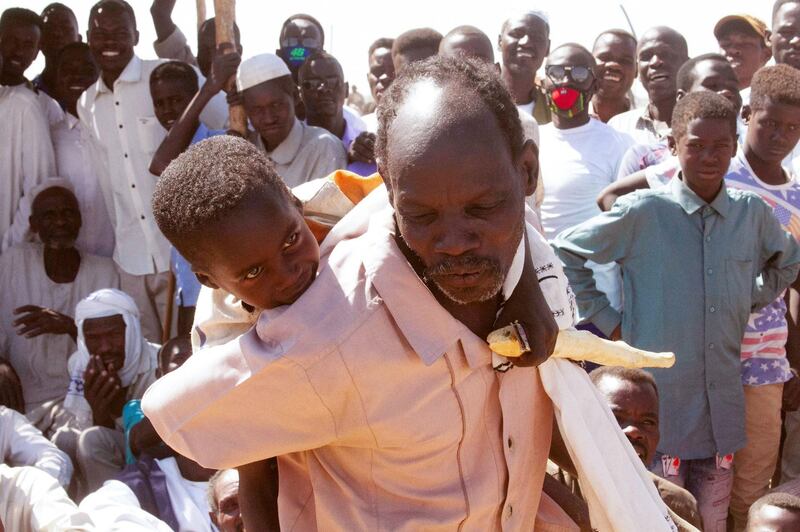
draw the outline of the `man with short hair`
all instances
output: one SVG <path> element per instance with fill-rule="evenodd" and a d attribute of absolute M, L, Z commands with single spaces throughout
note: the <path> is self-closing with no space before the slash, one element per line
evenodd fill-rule
<path fill-rule="evenodd" d="M 121 288 L 136 300 L 141 313 L 143 330 L 147 338 L 159 342 L 162 335 L 162 322 L 166 311 L 169 262 L 169 245 L 156 226 L 152 216 L 150 200 L 157 179 L 148 171 L 152 157 L 166 133 L 155 116 L 149 89 L 149 74 L 164 60 L 144 60 L 135 55 L 134 48 L 139 38 L 134 11 L 125 0 L 102 0 L 91 8 L 89 17 L 88 44 L 100 71 L 99 79 L 82 94 L 77 107 L 84 134 L 88 139 L 92 166 L 98 178 L 115 234 L 114 259 L 121 273 Z M 223 127 L 222 123 L 210 123 L 204 114 L 203 121 L 210 127 Z"/>
<path fill-rule="evenodd" d="M 391 53 L 394 41 L 394 39 L 388 38 L 379 38 L 370 45 L 368 53 L 368 59 L 369 71 L 367 75 L 368 84 L 374 101 L 376 106 L 379 104 L 385 91 L 387 91 L 395 77 L 395 69 Z M 370 132 L 374 134 L 377 130 L 377 116 L 375 111 L 361 117 Z"/>
<path fill-rule="evenodd" d="M 631 89 L 637 73 L 636 57 L 637 41 L 635 37 L 624 30 L 612 29 L 601 33 L 596 39 L 593 46 L 592 53 L 597 63 L 597 78 L 598 86 L 590 105 L 590 113 L 601 121 L 606 123 L 616 115 L 629 111 L 633 106 Z"/>
<path fill-rule="evenodd" d="M 646 466 L 652 464 L 656 454 L 660 437 L 659 426 L 659 400 L 658 389 L 653 376 L 641 369 L 601 366 L 591 372 L 590 378 L 606 401 L 612 413 L 637 454 Z M 657 475 L 651 474 L 661 497 L 670 509 L 697 529 L 702 530 L 702 525 L 696 499 L 688 491 Z"/>
<path fill-rule="evenodd" d="M 570 43 L 558 47 L 547 57 L 544 85 L 552 115 L 552 122 L 541 128 L 540 156 L 544 190 L 544 198 L 541 205 L 541 220 L 545 237 L 550 241 L 563 231 L 587 220 L 600 213 L 595 201 L 598 194 L 616 178 L 620 160 L 631 142 L 629 138 L 589 115 L 588 106 L 597 87 L 594 56 L 580 45 Z M 599 288 L 607 297 L 615 309 L 621 308 L 622 298 L 618 269 L 613 265 L 594 265 L 593 269 Z M 586 316 L 578 316 L 582 321 Z"/>
<path fill-rule="evenodd" d="M 345 107 L 345 99 L 349 90 L 349 84 L 345 81 L 343 70 L 338 60 L 326 52 L 315 52 L 312 56 L 308 57 L 298 72 L 300 92 L 306 110 L 306 123 L 311 126 L 321 127 L 340 139 L 344 148 L 348 153 L 347 169 L 362 176 L 369 176 L 376 172 L 377 168 L 374 162 L 374 153 L 353 149 L 353 144 L 357 137 L 367 129 L 361 118 Z"/>
<path fill-rule="evenodd" d="M 81 213 L 70 182 L 64 179 L 50 179 L 31 191 L 33 202 L 29 226 L 40 242 L 24 243 L 9 249 L 0 257 L 0 290 L 5 295 L 0 301 L 0 358 L 10 361 L 20 378 L 25 402 L 24 411 L 35 425 L 48 437 L 69 421 L 61 406 L 69 383 L 67 360 L 75 348 L 76 330 L 73 315 L 76 303 L 96 289 L 119 286 L 119 278 L 112 260 L 78 251 L 74 246 L 82 224 Z"/>
<path fill-rule="evenodd" d="M 36 97 L 51 126 L 63 119 L 63 111 L 55 100 L 42 91 L 38 91 L 30 81 L 24 75 L 25 71 L 33 62 L 38 54 L 42 33 L 42 20 L 36 13 L 26 8 L 14 7 L 5 10 L 0 17 L 0 53 L 3 57 L 2 69 L 0 71 L 0 84 L 8 87 L 13 90 L 25 92 L 32 91 Z"/>
<path fill-rule="evenodd" d="M 57 62 L 60 52 L 66 45 L 77 42 L 81 42 L 81 37 L 76 16 L 69 7 L 59 2 L 54 2 L 43 9 L 41 14 L 42 30 L 40 44 L 40 49 L 45 59 L 45 66 L 42 72 L 32 80 L 33 86 L 38 90 L 44 92 L 56 100 L 64 107 L 66 106 L 60 99 L 57 89 Z"/>
<path fill-rule="evenodd" d="M 311 15 L 299 13 L 287 18 L 282 25 L 279 37 L 279 47 L 274 53 L 283 60 L 289 69 L 293 80 L 297 84 L 299 69 L 309 56 L 316 52 L 324 50 L 325 38 L 324 29 L 319 21 Z"/>
<path fill-rule="evenodd" d="M 493 46 L 487 35 L 479 29 L 473 26 L 467 25 L 462 25 L 453 29 L 444 36 L 440 43 L 439 50 L 439 55 L 452 56 L 456 56 L 460 54 L 466 57 L 471 57 L 480 59 L 490 64 L 494 64 L 494 55 Z"/>
<path fill-rule="evenodd" d="M 800 70 L 800 0 L 776 0 L 773 7 L 771 40 L 772 54 L 776 64 L 787 64 Z"/>
<path fill-rule="evenodd" d="M 769 493 L 754 503 L 749 509 L 746 532 L 792 532 L 800 529 L 800 498 L 786 493 Z"/>
<path fill-rule="evenodd" d="M 296 118 L 295 105 L 299 100 L 298 90 L 292 79 L 290 70 L 281 58 L 273 54 L 260 54 L 241 63 L 236 78 L 237 89 L 241 94 L 245 111 L 255 130 L 251 140 L 274 162 L 277 172 L 290 188 L 310 180 L 324 176 L 347 166 L 347 157 L 341 141 L 324 129 L 306 124 Z"/>
<path fill-rule="evenodd" d="M 243 524 L 241 516 L 239 501 L 239 472 L 235 469 L 224 469 L 216 472 L 208 481 L 208 498 L 211 520 L 216 525 L 220 532 L 237 532 L 243 530 Z"/>
<path fill-rule="evenodd" d="M 399 35 L 394 41 L 392 48 L 392 60 L 396 72 L 400 73 L 403 68 L 409 64 L 437 55 L 442 36 L 439 32 L 430 28 L 416 28 L 407 31 Z"/>
<path fill-rule="evenodd" d="M 551 118 L 546 96 L 536 78 L 536 73 L 550 52 L 549 23 L 547 15 L 541 11 L 528 11 L 508 18 L 503 24 L 498 39 L 498 47 L 501 53 L 501 75 L 518 108 L 534 117 L 540 126 L 549 123 Z"/>
<path fill-rule="evenodd" d="M 677 73 L 682 64 L 688 59 L 688 48 L 685 38 L 674 29 L 664 26 L 658 26 L 648 30 L 640 37 L 637 52 L 639 79 L 648 94 L 648 105 L 643 109 L 634 109 L 616 116 L 609 121 L 609 125 L 621 132 L 630 135 L 638 144 L 650 144 L 665 137 L 668 133 L 677 92 Z"/>
<path fill-rule="evenodd" d="M 731 64 L 736 74 L 743 105 L 748 105 L 750 97 L 750 85 L 753 74 L 767 63 L 772 56 L 772 52 L 769 44 L 770 32 L 764 22 L 757 18 L 750 15 L 743 14 L 741 15 L 731 15 L 724 17 L 718 21 L 714 28 L 714 34 L 720 47 L 721 52 Z"/>

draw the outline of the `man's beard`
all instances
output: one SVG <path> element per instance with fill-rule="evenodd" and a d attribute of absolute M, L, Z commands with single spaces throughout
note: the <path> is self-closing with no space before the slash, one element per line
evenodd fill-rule
<path fill-rule="evenodd" d="M 433 265 L 426 265 L 422 271 L 423 280 L 432 282 L 442 294 L 454 302 L 461 305 L 488 301 L 497 296 L 503 288 L 510 264 L 504 269 L 497 258 L 474 255 L 465 255 L 446 258 Z M 470 287 L 449 287 L 440 283 L 440 277 L 464 270 L 478 270 L 489 277 L 486 283 Z M 512 231 L 512 241 L 518 244 L 522 238 L 525 225 L 524 214 L 521 214 L 519 222 Z M 424 264 L 421 258 L 417 255 L 420 263 Z M 516 250 L 516 246 L 512 253 L 512 258 Z"/>

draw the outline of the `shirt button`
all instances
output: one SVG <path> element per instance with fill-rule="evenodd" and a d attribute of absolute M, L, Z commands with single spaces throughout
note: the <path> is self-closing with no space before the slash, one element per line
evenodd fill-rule
<path fill-rule="evenodd" d="M 710 312 L 713 313 L 716 311 L 715 307 L 713 306 L 712 305 L 709 309 Z"/>
<path fill-rule="evenodd" d="M 128 158 L 128 154 L 126 152 L 124 155 L 125 158 Z"/>
<path fill-rule="evenodd" d="M 709 275 L 713 275 L 713 270 L 712 268 L 708 268 L 707 272 L 708 274 Z"/>
<path fill-rule="evenodd" d="M 123 125 L 121 124 L 119 124 L 119 128 L 122 129 L 123 127 Z"/>
<path fill-rule="evenodd" d="M 511 517 L 513 513 L 513 507 L 512 505 L 508 505 L 506 511 L 506 519 L 511 518 Z"/>
<path fill-rule="evenodd" d="M 117 100 L 115 103 L 116 106 L 119 106 L 120 104 L 119 100 L 118 102 Z"/>
<path fill-rule="evenodd" d="M 709 383 L 709 389 L 715 389 L 715 384 L 716 383 L 713 382 Z"/>
<path fill-rule="evenodd" d="M 507 441 L 507 445 L 509 449 L 509 450 L 513 448 L 513 441 L 511 437 L 509 437 Z"/>
<path fill-rule="evenodd" d="M 711 237 L 709 236 L 708 236 L 705 238 L 706 242 L 710 242 L 711 241 Z"/>
<path fill-rule="evenodd" d="M 710 343 L 708 347 L 710 348 L 708 349 L 713 349 L 715 348 L 715 344 L 714 343 Z"/>
<path fill-rule="evenodd" d="M 143 220 L 146 218 L 144 217 L 146 216 L 142 215 L 139 217 Z"/>
<path fill-rule="evenodd" d="M 136 188 L 136 185 L 135 184 L 131 184 L 132 189 L 133 188 Z"/>

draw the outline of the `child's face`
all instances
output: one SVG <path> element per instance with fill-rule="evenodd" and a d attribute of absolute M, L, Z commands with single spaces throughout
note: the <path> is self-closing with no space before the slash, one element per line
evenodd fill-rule
<path fill-rule="evenodd" d="M 299 298 L 315 279 L 319 260 L 319 246 L 305 222 L 299 206 L 282 199 L 265 198 L 266 194 L 245 200 L 239 207 L 237 213 L 215 224 L 201 236 L 191 260 L 193 268 L 202 283 L 213 288 L 221 288 L 257 309 L 268 309 L 290 304 Z"/>
<path fill-rule="evenodd" d="M 735 156 L 737 144 L 736 137 L 728 121 L 721 119 L 693 119 L 687 126 L 685 135 L 679 138 L 669 137 L 670 147 L 679 159 L 684 182 L 690 189 L 694 190 L 698 187 L 707 190 L 713 185 L 720 186 L 729 167 L 732 157 Z"/>
<path fill-rule="evenodd" d="M 161 80 L 150 85 L 151 95 L 153 102 L 154 112 L 158 120 L 165 129 L 169 130 L 188 106 L 196 93 L 188 87 L 186 82 L 178 80 Z"/>
<path fill-rule="evenodd" d="M 779 163 L 790 153 L 800 139 L 800 107 L 782 103 L 774 102 L 769 98 L 763 109 L 751 110 L 746 110 L 745 114 L 748 120 L 747 145 L 762 161 Z"/>

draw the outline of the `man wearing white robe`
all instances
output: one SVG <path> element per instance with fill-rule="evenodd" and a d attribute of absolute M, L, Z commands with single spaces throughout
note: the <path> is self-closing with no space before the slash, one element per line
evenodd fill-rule
<path fill-rule="evenodd" d="M 73 467 L 69 457 L 43 436 L 41 432 L 32 425 L 25 416 L 11 409 L 0 405 L 0 461 L 10 466 L 33 466 L 53 476 L 63 487 L 67 487 L 72 475 Z"/>

